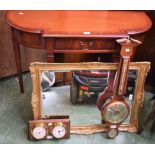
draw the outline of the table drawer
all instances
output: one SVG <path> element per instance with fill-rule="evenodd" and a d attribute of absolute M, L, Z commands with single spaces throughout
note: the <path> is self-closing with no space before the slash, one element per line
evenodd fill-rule
<path fill-rule="evenodd" d="M 116 45 L 116 41 L 111 39 L 89 39 L 91 38 L 87 39 L 74 39 L 66 38 L 64 39 L 56 39 L 55 42 L 55 49 L 58 50 L 98 50 L 107 49 L 112 50 L 110 49 L 115 49 Z"/>

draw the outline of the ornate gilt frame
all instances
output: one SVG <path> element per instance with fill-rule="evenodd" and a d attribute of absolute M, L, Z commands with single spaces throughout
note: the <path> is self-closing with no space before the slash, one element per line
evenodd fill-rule
<path fill-rule="evenodd" d="M 34 120 L 37 120 L 42 119 L 41 110 L 41 96 L 40 91 L 41 93 L 40 82 L 40 76 L 43 70 L 44 71 L 52 70 L 55 71 L 61 71 L 66 72 L 64 71 L 84 70 L 90 70 L 88 69 L 95 70 L 104 70 L 102 69 L 109 70 L 116 70 L 118 65 L 117 63 L 100 63 L 96 62 L 84 63 L 43 63 L 35 62 L 30 65 L 30 69 L 32 81 L 32 108 L 34 116 Z M 138 129 L 139 119 L 140 110 L 143 104 L 144 94 L 144 84 L 147 74 L 150 69 L 150 62 L 133 62 L 129 64 L 129 69 L 136 70 L 138 71 L 137 78 L 138 79 L 136 83 L 135 89 L 134 100 L 133 99 L 134 105 L 132 109 L 132 110 L 129 124 L 122 124 L 119 128 L 120 131 L 137 132 Z M 80 134 L 90 134 L 94 133 L 103 132 L 106 130 L 107 125 L 105 124 L 93 124 L 95 125 L 90 125 L 72 126 L 70 131 L 71 133 Z"/>

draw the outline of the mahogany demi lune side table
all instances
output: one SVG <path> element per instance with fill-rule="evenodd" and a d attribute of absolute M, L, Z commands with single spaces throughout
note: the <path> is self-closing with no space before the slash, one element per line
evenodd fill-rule
<path fill-rule="evenodd" d="M 12 39 L 15 57 L 15 58 L 21 93 L 24 92 L 22 76 L 21 60 L 20 53 L 20 44 L 33 48 L 42 49 L 47 49 L 47 62 L 54 62 L 54 53 L 108 53 L 118 52 L 117 47 L 116 39 L 121 38 L 131 37 L 142 41 L 144 33 L 151 27 L 151 21 L 145 13 L 140 11 L 29 11 L 7 11 L 5 18 L 6 22 L 10 25 L 12 34 Z"/>

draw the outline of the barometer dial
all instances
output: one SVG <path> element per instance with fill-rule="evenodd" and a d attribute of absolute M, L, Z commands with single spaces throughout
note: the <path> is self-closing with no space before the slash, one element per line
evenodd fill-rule
<path fill-rule="evenodd" d="M 61 138 L 63 138 L 65 136 L 66 132 L 66 130 L 64 126 L 62 125 L 57 125 L 59 126 L 55 126 L 52 131 L 54 137 L 58 139 Z"/>
<path fill-rule="evenodd" d="M 102 116 L 105 121 L 112 124 L 118 124 L 123 122 L 128 116 L 129 112 L 129 108 L 127 104 L 126 104 L 122 101 L 114 101 L 116 102 L 112 102 L 105 107 L 102 112 Z"/>
<path fill-rule="evenodd" d="M 118 129 L 116 128 L 112 128 L 108 130 L 107 133 L 107 137 L 110 138 L 115 138 L 118 134 Z"/>
<path fill-rule="evenodd" d="M 35 127 L 32 132 L 32 134 L 34 138 L 40 140 L 38 139 L 43 139 L 46 135 L 46 129 L 43 127 Z"/>

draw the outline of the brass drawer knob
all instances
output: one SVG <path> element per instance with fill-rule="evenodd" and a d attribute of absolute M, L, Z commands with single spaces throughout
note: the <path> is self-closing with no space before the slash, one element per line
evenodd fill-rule
<path fill-rule="evenodd" d="M 84 46 L 84 42 L 82 41 L 79 42 L 79 43 L 82 48 Z"/>
<path fill-rule="evenodd" d="M 89 47 L 91 47 L 95 45 L 95 43 L 91 41 L 89 43 Z"/>

